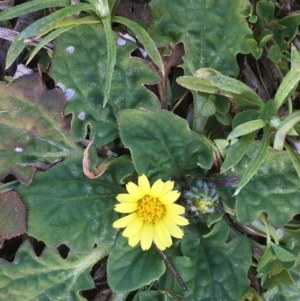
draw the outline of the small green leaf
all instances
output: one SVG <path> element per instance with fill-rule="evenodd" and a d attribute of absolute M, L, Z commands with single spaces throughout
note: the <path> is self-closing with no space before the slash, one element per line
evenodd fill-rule
<path fill-rule="evenodd" d="M 263 109 L 260 116 L 263 119 L 267 118 L 271 118 L 271 117 L 276 115 L 277 111 L 277 109 L 275 105 L 275 102 L 271 99 L 269 100 L 268 100 L 263 108 Z"/>
<path fill-rule="evenodd" d="M 281 60 L 282 55 L 282 51 L 279 45 L 272 45 L 268 52 L 267 57 L 274 62 L 277 63 Z"/>
<path fill-rule="evenodd" d="M 57 250 L 46 247 L 40 257 L 37 257 L 33 249 L 28 240 L 26 240 L 19 249 L 13 263 L 2 264 L 0 271 L 0 299 L 5 300 L 23 301 L 26 300 L 41 300 L 45 301 L 60 300 L 69 300 L 84 301 L 85 299 L 79 295 L 79 291 L 86 290 L 94 288 L 94 283 L 90 273 L 93 265 L 98 261 L 108 255 L 110 248 L 99 247 L 94 249 L 88 254 L 77 254 L 72 251 L 69 252 L 67 259 L 63 259 L 60 255 Z"/>
<path fill-rule="evenodd" d="M 162 74 L 163 77 L 164 75 L 164 65 L 160 54 L 155 43 L 144 28 L 137 23 L 123 17 L 117 16 L 112 19 L 113 22 L 116 22 L 124 25 L 130 29 L 142 44 L 147 52 L 147 53 L 152 60 L 156 65 L 158 67 Z"/>
<path fill-rule="evenodd" d="M 70 5 L 70 1 L 68 0 L 51 0 L 45 1 L 35 0 L 37 1 L 32 1 L 18 5 L 14 7 L 4 11 L 0 13 L 0 21 L 3 21 L 12 19 L 18 17 L 18 16 L 27 14 L 43 9 L 53 7 L 65 7 Z"/>
<path fill-rule="evenodd" d="M 253 104 L 256 108 L 260 108 L 264 106 L 264 103 L 260 97 L 250 88 L 246 85 L 237 80 L 223 75 L 219 75 L 208 72 L 206 68 L 198 70 L 196 76 L 189 76 L 177 77 L 177 83 L 188 89 L 201 92 L 210 93 L 221 95 L 232 98 L 239 97 L 243 99 L 248 103 Z"/>
<path fill-rule="evenodd" d="M 250 163 L 242 177 L 234 193 L 235 196 L 239 193 L 244 186 L 248 183 L 255 174 L 264 161 L 268 153 L 270 136 L 270 126 L 265 126 L 262 141 L 259 147 L 256 151 Z"/>
<path fill-rule="evenodd" d="M 242 124 L 234 128 L 231 132 L 227 137 L 228 141 L 229 140 L 236 138 L 240 136 L 243 136 L 253 132 L 264 127 L 267 123 L 264 120 L 260 119 L 256 119 L 258 120 L 249 121 Z"/>
<path fill-rule="evenodd" d="M 120 114 L 119 120 L 120 136 L 125 146 L 130 149 L 133 161 L 136 171 L 140 174 L 145 174 L 153 180 L 160 178 L 164 180 L 177 179 L 183 176 L 200 172 L 200 166 L 204 169 L 209 169 L 212 164 L 212 149 L 203 137 L 190 130 L 186 121 L 170 112 L 163 110 L 154 113 L 137 110 L 123 110 Z"/>
<path fill-rule="evenodd" d="M 265 0 L 259 0 L 256 5 L 256 9 L 257 15 L 267 23 L 273 21 L 274 18 L 275 6 L 271 1 Z"/>
<path fill-rule="evenodd" d="M 281 246 L 273 243 L 271 243 L 272 248 L 277 258 L 280 262 L 295 262 L 295 256 L 291 251 L 287 250 Z"/>
<path fill-rule="evenodd" d="M 284 145 L 285 139 L 285 138 L 288 133 L 300 120 L 300 111 L 296 111 L 290 115 L 283 120 L 278 129 L 275 135 L 274 142 L 274 146 L 273 144 L 274 149 L 278 150 L 282 150 Z"/>
<path fill-rule="evenodd" d="M 147 251 L 143 251 L 139 245 L 133 248 L 128 245 L 128 239 L 119 235 L 119 236 L 114 247 L 110 253 L 107 264 L 107 271 L 108 283 L 111 289 L 115 292 L 127 292 L 138 289 L 145 285 L 148 285 L 159 278 L 165 271 L 165 266 L 157 250 L 153 247 Z"/>
<path fill-rule="evenodd" d="M 104 90 L 103 108 L 105 107 L 109 99 L 110 93 L 111 93 L 111 89 L 112 79 L 116 62 L 117 52 L 117 47 L 116 45 L 114 33 L 111 27 L 111 19 L 109 18 L 105 18 L 101 21 L 103 22 L 106 39 L 107 49 L 107 65 L 105 77 Z"/>
<path fill-rule="evenodd" d="M 298 155 L 290 145 L 286 143 L 284 143 L 284 147 L 287 151 L 292 162 L 297 173 L 300 179 L 300 159 Z"/>
<path fill-rule="evenodd" d="M 266 274 L 270 272 L 272 264 L 272 260 L 274 255 L 273 254 L 271 246 L 267 245 L 263 255 L 259 261 L 258 263 L 257 270 L 260 273 Z"/>
<path fill-rule="evenodd" d="M 229 169 L 234 167 L 243 157 L 251 145 L 255 137 L 256 137 L 257 131 L 255 131 L 251 133 L 240 138 L 237 142 L 230 146 L 226 155 L 226 157 L 221 167 L 221 173 L 223 173 Z"/>
<path fill-rule="evenodd" d="M 88 178 L 83 174 L 82 165 L 82 155 L 66 160 L 62 163 L 56 165 L 46 173 L 40 173 L 35 176 L 33 181 L 30 186 L 19 186 L 17 191 L 28 210 L 28 234 L 46 243 L 47 245 L 54 246 L 64 243 L 74 250 L 81 252 L 87 252 L 91 250 L 95 244 L 102 246 L 110 246 L 114 244 L 117 233 L 117 230 L 112 227 L 113 222 L 118 218 L 118 214 L 112 209 L 116 203 L 116 195 L 126 191 L 123 187 L 124 179 L 133 173 L 133 167 L 131 162 L 128 157 L 122 157 L 110 164 L 104 174 L 99 178 L 92 180 Z"/>
<path fill-rule="evenodd" d="M 286 74 L 281 83 L 276 93 L 274 100 L 277 109 L 279 109 L 286 100 L 290 97 L 297 87 L 300 79 L 300 67 L 297 59 L 299 55 L 295 54 L 298 52 L 295 47 L 292 47 L 292 67 L 290 71 Z"/>

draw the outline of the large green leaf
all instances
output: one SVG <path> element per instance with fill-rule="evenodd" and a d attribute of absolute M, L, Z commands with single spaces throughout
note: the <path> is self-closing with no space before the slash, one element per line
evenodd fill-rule
<path fill-rule="evenodd" d="M 5 178 L 9 174 L 14 174 L 21 183 L 29 184 L 33 176 L 34 168 L 31 164 L 38 162 L 47 164 L 52 163 L 60 159 L 79 153 L 81 151 L 74 142 L 69 130 L 69 120 L 63 116 L 63 112 L 65 104 L 65 96 L 61 92 L 53 90 L 47 90 L 43 84 L 38 74 L 34 74 L 21 77 L 6 86 L 4 82 L 0 82 L 0 91 L 1 95 L 0 110 L 0 179 Z"/>
<path fill-rule="evenodd" d="M 238 71 L 238 66 L 236 62 L 236 53 L 246 53 L 248 49 L 244 42 L 245 36 L 252 33 L 247 25 L 246 18 L 242 13 L 249 1 L 244 0 L 229 0 L 225 1 L 221 0 L 200 0 L 196 1 L 192 0 L 173 0 L 171 6 L 168 1 L 160 0 L 153 0 L 149 3 L 155 13 L 159 12 L 160 17 L 152 25 L 149 30 L 150 36 L 155 40 L 158 45 L 176 44 L 180 42 L 184 43 L 185 52 L 183 65 L 186 75 L 193 75 L 196 70 L 200 68 L 208 67 L 216 69 L 222 73 L 228 75 L 237 75 Z"/>
<path fill-rule="evenodd" d="M 201 167 L 208 170 L 212 164 L 212 149 L 202 136 L 190 130 L 186 121 L 170 112 L 163 110 L 154 113 L 138 110 L 125 110 L 120 113 L 119 121 L 120 135 L 125 147 L 129 148 L 131 152 L 136 171 L 140 174 L 145 174 L 153 180 L 160 178 L 164 180 L 168 180 L 173 178 L 178 179 L 182 176 L 199 172 Z"/>
<path fill-rule="evenodd" d="M 107 264 L 107 269 L 108 283 L 112 290 L 116 292 L 128 292 L 139 288 L 145 285 L 149 285 L 153 281 L 157 280 L 165 271 L 165 267 L 161 258 L 157 250 L 153 247 L 147 251 L 143 251 L 139 245 L 133 248 L 128 245 L 128 239 L 123 237 L 120 235 L 117 240 L 116 244 L 110 253 Z"/>
<path fill-rule="evenodd" d="M 82 167 L 82 156 L 78 156 L 67 160 L 60 164 L 56 165 L 46 173 L 38 173 L 29 187 L 25 186 L 20 186 L 17 191 L 28 210 L 28 234 L 44 242 L 48 245 L 55 246 L 63 243 L 75 250 L 81 252 L 86 252 L 91 250 L 95 244 L 103 246 L 111 246 L 114 242 L 118 230 L 112 228 L 112 224 L 119 216 L 113 209 L 116 202 L 116 195 L 125 191 L 122 186 L 124 178 L 133 172 L 132 164 L 128 157 L 122 157 L 110 164 L 108 168 L 103 175 L 99 178 L 92 180 L 88 178 L 83 174 Z"/>
<path fill-rule="evenodd" d="M 28 240 L 23 243 L 18 251 L 14 263 L 3 262 L 5 261 L 0 262 L 0 300 L 7 300 L 15 301 L 36 300 L 50 301 L 57 300 L 69 300 L 80 301 L 87 300 L 79 295 L 80 290 L 93 289 L 94 283 L 90 273 L 92 266 L 99 260 L 108 255 L 110 248 L 99 247 L 94 249 L 91 253 L 83 255 L 70 251 L 68 255 L 67 259 L 63 259 L 60 255 L 57 250 L 46 247 L 40 257 L 37 257 L 33 249 Z"/>
<path fill-rule="evenodd" d="M 267 156 L 264 162 L 250 181 L 247 183 L 236 197 L 236 212 L 238 221 L 245 224 L 249 224 L 263 212 L 267 212 L 270 222 L 276 227 L 281 227 L 287 222 L 293 218 L 293 216 L 300 212 L 300 185 L 299 178 L 286 151 L 276 151 L 269 147 Z M 247 169 L 256 152 L 259 147 L 260 143 L 255 142 L 248 150 L 242 160 L 235 165 L 234 169 L 226 171 L 224 175 L 230 178 L 234 176 L 241 176 Z"/>
<path fill-rule="evenodd" d="M 207 235 L 199 239 L 197 238 L 198 232 L 195 228 L 191 228 L 185 235 L 182 240 L 181 245 L 183 255 L 191 258 L 192 263 L 189 265 L 184 265 L 177 267 L 180 274 L 185 281 L 189 290 L 183 294 L 188 301 L 203 301 L 220 300 L 225 301 L 240 300 L 242 296 L 249 286 L 249 280 L 247 276 L 251 261 L 251 253 L 249 241 L 246 236 L 239 236 L 227 243 L 226 242 L 229 232 L 229 225 L 223 220 L 216 224 L 212 231 Z"/>
<path fill-rule="evenodd" d="M 95 137 L 95 145 L 99 146 L 109 143 L 118 136 L 118 130 L 116 117 L 121 109 L 130 108 L 143 108 L 149 110 L 157 110 L 160 106 L 156 96 L 143 86 L 145 83 L 149 83 L 157 81 L 159 77 L 156 71 L 152 69 L 144 62 L 140 59 L 130 57 L 130 53 L 136 48 L 135 44 L 128 42 L 123 46 L 118 46 L 117 53 L 117 60 L 114 71 L 112 80 L 109 101 L 103 109 L 104 87 L 106 76 L 107 54 L 105 33 L 102 25 L 83 25 L 77 27 L 58 37 L 55 52 L 53 58 L 53 66 L 51 70 L 51 74 L 56 82 L 63 84 L 71 97 L 66 107 L 65 113 L 73 113 L 72 126 L 72 133 L 77 140 L 82 140 L 86 136 L 88 124 L 91 129 L 91 135 Z M 117 42 L 116 34 L 115 38 Z"/>

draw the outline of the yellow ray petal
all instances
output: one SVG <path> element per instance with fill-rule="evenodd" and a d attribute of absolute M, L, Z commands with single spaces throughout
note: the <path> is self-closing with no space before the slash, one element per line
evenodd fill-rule
<path fill-rule="evenodd" d="M 179 198 L 180 194 L 177 190 L 176 190 L 169 192 L 164 195 L 161 197 L 159 197 L 160 201 L 164 204 L 169 204 L 173 203 Z"/>
<path fill-rule="evenodd" d="M 129 236 L 128 242 L 131 247 L 133 247 L 137 245 L 140 241 L 141 240 L 142 228 L 141 228 L 136 234 L 130 237 Z"/>
<path fill-rule="evenodd" d="M 169 232 L 171 236 L 178 238 L 182 238 L 184 233 L 183 232 L 177 225 L 167 218 L 164 218 L 162 221 L 165 225 L 167 227 L 168 231 Z"/>
<path fill-rule="evenodd" d="M 162 192 L 161 191 L 161 196 L 162 196 L 169 192 L 173 190 L 174 185 L 174 181 L 166 181 L 164 184 L 164 188 Z"/>
<path fill-rule="evenodd" d="M 162 242 L 157 234 L 158 233 L 154 233 L 154 239 L 153 237 L 154 242 L 158 248 L 162 251 L 164 251 L 166 249 L 166 245 Z"/>
<path fill-rule="evenodd" d="M 138 204 L 136 203 L 123 203 L 115 205 L 114 210 L 120 213 L 131 213 L 137 210 Z"/>
<path fill-rule="evenodd" d="M 153 242 L 154 227 L 153 224 L 144 224 L 141 237 L 141 247 L 144 251 L 149 249 L 151 246 Z"/>
<path fill-rule="evenodd" d="M 133 199 L 137 200 L 141 199 L 144 195 L 143 191 L 134 183 L 132 182 L 130 182 L 126 184 L 126 188 L 128 192 Z"/>
<path fill-rule="evenodd" d="M 130 194 L 118 194 L 116 198 L 119 202 L 124 203 L 138 202 L 137 201 L 137 200 L 133 198 Z"/>
<path fill-rule="evenodd" d="M 173 204 L 174 203 L 170 204 L 165 204 L 165 207 L 166 211 L 170 212 L 177 215 L 184 214 L 185 210 L 186 209 L 182 206 L 177 204 Z"/>
<path fill-rule="evenodd" d="M 189 221 L 185 218 L 181 216 L 174 214 L 170 212 L 166 212 L 165 217 L 172 221 L 174 223 L 178 225 L 184 226 L 189 224 Z"/>
<path fill-rule="evenodd" d="M 161 195 L 162 190 L 163 192 L 164 186 L 164 182 L 160 179 L 156 181 L 152 186 L 150 190 L 149 195 L 153 196 L 154 197 L 160 197 Z"/>
<path fill-rule="evenodd" d="M 137 218 L 136 218 L 127 226 L 123 232 L 123 236 L 125 237 L 129 237 L 133 236 L 142 228 L 143 222 L 141 219 Z"/>
<path fill-rule="evenodd" d="M 113 223 L 113 227 L 116 228 L 122 228 L 127 227 L 130 222 L 137 218 L 137 214 L 136 213 L 132 213 L 132 214 L 126 216 L 120 219 L 119 219 Z"/>
<path fill-rule="evenodd" d="M 144 195 L 148 195 L 150 191 L 150 184 L 146 176 L 144 174 L 140 176 L 139 175 L 138 181 L 138 185 L 144 194 Z"/>
<path fill-rule="evenodd" d="M 156 223 L 154 229 L 154 237 L 158 236 L 159 240 L 167 247 L 171 246 L 172 242 L 172 240 L 168 230 L 164 223 L 161 221 L 160 221 Z"/>

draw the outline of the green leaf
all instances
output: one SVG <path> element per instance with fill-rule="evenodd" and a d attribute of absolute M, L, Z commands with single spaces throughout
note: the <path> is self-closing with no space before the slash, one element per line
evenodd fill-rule
<path fill-rule="evenodd" d="M 180 42 L 184 44 L 185 51 L 183 67 L 186 75 L 193 75 L 198 68 L 210 67 L 218 70 L 222 73 L 229 75 L 237 75 L 239 69 L 236 62 L 236 53 L 248 53 L 248 48 L 244 43 L 245 36 L 252 33 L 242 12 L 247 7 L 247 1 L 243 0 L 212 0 L 208 2 L 204 0 L 195 1 L 191 0 L 173 0 L 171 6 L 168 1 L 158 0 L 153 0 L 149 3 L 152 9 L 159 8 L 162 13 L 163 17 L 149 28 L 149 33 L 158 46 L 166 46 L 169 44 L 176 44 Z"/>
<path fill-rule="evenodd" d="M 71 300 L 82 301 L 86 299 L 79 295 L 79 291 L 91 289 L 95 286 L 90 274 L 92 266 L 98 261 L 108 255 L 110 248 L 97 247 L 91 253 L 82 255 L 70 251 L 68 255 L 67 259 L 63 259 L 60 255 L 57 250 L 46 247 L 40 257 L 37 257 L 33 249 L 28 240 L 26 240 L 17 252 L 14 263 L 2 263 L 0 271 L 0 299 L 5 300 L 23 301 L 26 300 L 41 300 L 45 301 L 60 300 Z"/>
<path fill-rule="evenodd" d="M 113 17 L 112 21 L 115 22 L 122 24 L 129 28 L 143 45 L 149 56 L 159 69 L 161 72 L 164 77 L 164 65 L 160 54 L 157 48 L 155 43 L 144 28 L 137 23 L 128 19 L 121 17 Z"/>
<path fill-rule="evenodd" d="M 230 146 L 230 147 L 227 152 L 226 157 L 221 167 L 221 173 L 225 172 L 229 169 L 234 167 L 243 157 L 251 145 L 251 144 L 256 136 L 257 132 L 256 131 L 251 133 L 240 138 L 237 142 Z"/>
<path fill-rule="evenodd" d="M 258 120 L 254 120 L 246 122 L 234 128 L 227 137 L 228 141 L 229 140 L 236 138 L 240 136 L 243 136 L 258 130 L 262 128 L 267 124 L 264 120 L 260 119 L 256 119 Z"/>
<path fill-rule="evenodd" d="M 262 141 L 259 147 L 256 151 L 250 163 L 238 184 L 238 186 L 235 191 L 233 195 L 237 195 L 241 190 L 253 177 L 257 171 L 264 161 L 268 153 L 269 148 L 270 132 L 270 127 L 268 126 L 264 128 L 264 131 Z"/>
<path fill-rule="evenodd" d="M 26 210 L 24 205 L 15 191 L 7 191 L 9 192 L 0 193 L 0 237 L 8 239 L 17 236 L 26 232 Z"/>
<path fill-rule="evenodd" d="M 184 297 L 190 301 L 203 301 L 220 300 L 225 301 L 240 300 L 242 296 L 249 286 L 249 281 L 247 274 L 251 261 L 251 254 L 249 241 L 246 236 L 240 236 L 226 243 L 229 232 L 229 226 L 223 219 L 216 224 L 211 232 L 200 240 L 196 238 L 199 234 L 190 226 L 186 228 L 188 232 L 185 235 L 182 240 L 181 245 L 183 255 L 190 257 L 192 264 L 185 269 L 180 268 L 179 272 L 185 281 L 189 291 L 184 292 Z"/>
<path fill-rule="evenodd" d="M 27 14 L 43 9 L 53 7 L 62 7 L 69 6 L 70 4 L 70 0 L 51 0 L 45 1 L 35 0 L 37 1 L 32 1 L 18 5 L 14 7 L 4 11 L 0 13 L 0 21 L 3 21 L 12 19 L 18 17 L 18 16 Z"/>
<path fill-rule="evenodd" d="M 297 173 L 299 178 L 300 178 L 300 159 L 298 155 L 294 150 L 289 144 L 285 143 L 284 146 L 287 151 L 292 162 Z"/>
<path fill-rule="evenodd" d="M 300 212 L 300 186 L 299 179 L 290 160 L 289 155 L 284 151 L 276 151 L 269 147 L 267 156 L 264 162 L 253 177 L 244 187 L 236 197 L 236 213 L 238 221 L 245 224 L 249 224 L 255 220 L 262 212 L 266 212 L 271 223 L 274 227 L 279 228 L 292 219 L 294 215 Z M 231 178 L 235 175 L 242 175 L 248 168 L 249 164 L 258 148 L 260 143 L 254 143 L 247 152 L 243 159 L 235 166 L 234 172 L 228 170 L 224 175 Z"/>
<path fill-rule="evenodd" d="M 275 135 L 274 139 L 274 143 L 273 148 L 277 150 L 282 150 L 284 145 L 285 139 L 285 138 L 288 133 L 300 120 L 300 111 L 296 111 L 290 115 L 283 120 L 280 125 Z"/>
<path fill-rule="evenodd" d="M 83 11 L 89 11 L 94 8 L 89 4 L 76 4 L 78 5 L 73 5 L 59 10 L 49 15 L 38 20 L 30 25 L 17 36 L 9 49 L 7 54 L 6 65 L 6 69 L 9 68 L 23 50 L 25 46 L 24 40 L 28 38 L 37 37 L 42 33 L 45 34 L 53 25 L 59 21 L 69 17 L 78 12 Z"/>
<path fill-rule="evenodd" d="M 147 110 L 158 110 L 160 107 L 157 97 L 143 86 L 146 83 L 152 83 L 159 79 L 157 72 L 151 68 L 139 59 L 130 57 L 130 53 L 135 49 L 136 45 L 130 42 L 123 46 L 118 46 L 117 53 L 117 61 L 115 66 L 112 80 L 109 101 L 103 109 L 104 92 L 107 63 L 106 36 L 102 25 L 81 25 L 59 36 L 56 41 L 56 49 L 53 58 L 52 68 L 50 72 L 56 83 L 63 83 L 67 90 L 72 92 L 72 97 L 68 102 L 65 110 L 66 114 L 72 113 L 73 115 L 71 131 L 76 140 L 82 141 L 87 136 L 87 125 L 90 129 L 90 136 L 95 137 L 94 145 L 99 146 L 106 145 L 115 139 L 118 134 L 118 128 L 116 118 L 120 110 L 127 108 L 139 108 Z M 116 34 L 114 39 L 118 40 Z M 69 49 L 72 50 L 69 54 Z"/>
<path fill-rule="evenodd" d="M 104 29 L 106 38 L 107 52 L 107 60 L 106 77 L 104 85 L 104 92 L 103 107 L 105 107 L 108 101 L 111 92 L 111 88 L 112 80 L 113 75 L 116 62 L 117 50 L 117 46 L 116 46 L 114 33 L 111 27 L 111 19 L 109 18 L 104 18 L 103 21 Z"/>
<path fill-rule="evenodd" d="M 300 79 L 300 71 L 298 59 L 299 55 L 298 54 L 298 50 L 294 47 L 292 47 L 292 61 L 291 70 L 286 74 L 281 83 L 277 91 L 274 99 L 275 105 L 277 109 L 278 110 L 282 105 L 293 93 L 297 87 Z"/>
<path fill-rule="evenodd" d="M 0 106 L 1 115 L 0 122 L 0 178 L 3 179 L 9 174 L 15 175 L 20 182 L 26 184 L 30 184 L 35 168 L 35 164 L 50 164 L 66 157 L 78 154 L 80 150 L 73 140 L 69 130 L 69 120 L 63 117 L 62 113 L 65 105 L 65 96 L 61 92 L 53 90 L 47 90 L 41 80 L 38 74 L 34 74 L 21 77 L 10 84 L 6 86 L 4 82 L 0 82 L 1 101 Z"/>
<path fill-rule="evenodd" d="M 259 0 L 256 5 L 256 9 L 257 15 L 267 23 L 273 21 L 274 18 L 275 6 L 271 1 L 263 0 Z"/>
<path fill-rule="evenodd" d="M 287 250 L 281 246 L 273 243 L 271 243 L 272 248 L 277 258 L 280 262 L 294 262 L 295 260 L 296 259 L 294 254 L 289 250 Z"/>
<path fill-rule="evenodd" d="M 272 260 L 274 256 L 272 250 L 271 246 L 267 245 L 263 255 L 259 261 L 258 263 L 257 270 L 260 273 L 267 274 L 270 272 L 272 265 Z"/>
<path fill-rule="evenodd" d="M 196 91 L 215 94 L 219 95 L 223 95 L 227 97 L 234 98 L 238 97 L 242 99 L 256 108 L 260 108 L 264 106 L 264 102 L 262 100 L 251 88 L 237 80 L 223 75 L 218 75 L 211 69 L 199 69 L 195 76 L 183 76 L 177 78 L 177 82 L 184 87 L 191 90 Z"/>
<path fill-rule="evenodd" d="M 262 295 L 265 301 L 278 301 L 276 300 L 285 301 L 299 301 L 300 281 L 300 259 L 299 255 L 300 253 L 299 242 L 299 238 L 290 240 L 292 244 L 292 253 L 297 254 L 296 263 L 292 270 L 288 271 L 290 272 L 289 278 L 281 279 L 281 283 L 274 287 L 275 288 L 270 289 Z M 289 283 L 285 283 L 286 280 Z"/>
<path fill-rule="evenodd" d="M 17 191 L 28 210 L 28 234 L 46 243 L 47 245 L 54 246 L 64 243 L 74 250 L 81 252 L 86 252 L 91 250 L 95 244 L 102 246 L 111 246 L 114 242 L 117 234 L 117 230 L 112 228 L 113 222 L 118 218 L 118 214 L 112 209 L 116 203 L 116 195 L 126 191 L 122 186 L 124 178 L 128 177 L 133 171 L 131 161 L 126 157 L 122 157 L 110 164 L 104 174 L 99 178 L 92 180 L 88 178 L 83 174 L 82 167 L 82 155 L 69 159 L 61 163 L 56 165 L 46 173 L 40 173 L 35 176 L 33 181 L 30 186 L 20 186 Z"/>
<path fill-rule="evenodd" d="M 114 247 L 110 253 L 107 264 L 107 271 L 108 283 L 111 289 L 115 292 L 127 292 L 141 288 L 143 286 L 148 285 L 159 278 L 165 272 L 165 267 L 161 258 L 157 250 L 153 247 L 147 251 L 143 251 L 139 245 L 133 248 L 128 245 L 128 239 L 119 235 L 119 236 Z"/>
<path fill-rule="evenodd" d="M 212 164 L 212 149 L 202 136 L 190 130 L 186 121 L 170 112 L 162 110 L 154 113 L 138 110 L 123 110 L 120 115 L 119 120 L 120 136 L 125 146 L 130 149 L 133 161 L 136 171 L 140 174 L 145 174 L 153 180 L 160 178 L 164 180 L 177 179 L 185 175 L 193 174 L 199 172 L 199 166 L 205 169 L 209 169 Z"/>

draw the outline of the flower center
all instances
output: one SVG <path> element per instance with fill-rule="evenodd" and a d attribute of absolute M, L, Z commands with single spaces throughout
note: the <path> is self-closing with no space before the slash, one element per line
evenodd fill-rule
<path fill-rule="evenodd" d="M 146 195 L 141 199 L 139 200 L 138 205 L 137 213 L 140 218 L 146 223 L 155 223 L 161 219 L 165 215 L 165 211 L 166 211 L 165 207 L 157 198 L 147 195 Z"/>

